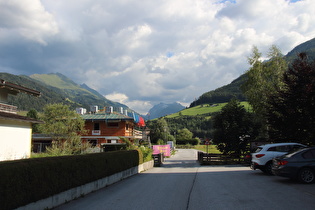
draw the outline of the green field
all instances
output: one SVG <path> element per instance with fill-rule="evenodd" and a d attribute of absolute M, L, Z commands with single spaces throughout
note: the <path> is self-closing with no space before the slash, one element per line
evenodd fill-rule
<path fill-rule="evenodd" d="M 219 103 L 211 105 L 208 104 L 200 105 L 190 108 L 185 109 L 179 112 L 169 115 L 166 116 L 166 118 L 173 118 L 177 117 L 181 115 L 191 116 L 207 114 L 217 112 L 218 112 L 228 103 Z M 250 111 L 251 109 L 250 104 L 249 106 L 248 102 L 241 102 L 241 106 L 242 104 L 245 108 L 245 109 Z"/>
<path fill-rule="evenodd" d="M 201 151 L 210 153 L 215 154 L 221 154 L 221 153 L 216 147 L 216 145 L 208 145 L 208 152 L 207 149 L 207 145 L 196 145 L 195 148 L 196 150 L 200 150 Z"/>

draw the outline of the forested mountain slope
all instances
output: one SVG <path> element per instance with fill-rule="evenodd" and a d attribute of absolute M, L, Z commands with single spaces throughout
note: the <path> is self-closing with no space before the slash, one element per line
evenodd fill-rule
<path fill-rule="evenodd" d="M 88 111 L 91 105 L 97 105 L 101 107 L 107 106 L 124 107 L 126 108 L 128 106 L 122 104 L 111 101 L 107 99 L 96 91 L 91 89 L 86 85 L 78 85 L 74 82 L 60 73 L 54 74 L 48 74 L 28 76 L 22 75 L 16 75 L 5 73 L 0 73 L 0 78 L 13 83 L 36 90 L 41 92 L 41 97 L 36 97 L 30 96 L 26 94 L 21 93 L 16 96 L 9 96 L 9 104 L 17 106 L 19 110 L 23 110 L 27 111 L 33 108 L 40 112 L 46 104 L 53 103 L 62 103 L 68 105 L 73 109 L 77 107 L 85 107 Z"/>
<path fill-rule="evenodd" d="M 207 104 L 220 103 L 228 102 L 233 98 L 235 98 L 241 101 L 247 100 L 240 89 L 241 84 L 242 85 L 246 78 L 246 72 L 229 84 L 221 87 L 217 89 L 207 92 L 201 95 L 197 100 L 193 101 L 190 105 L 190 107 L 192 107 L 203 104 Z M 285 56 L 283 57 L 288 61 L 286 62 L 290 63 L 295 59 L 296 59 L 298 54 L 302 52 L 304 52 L 307 54 L 308 58 L 314 60 L 315 58 L 315 38 L 314 38 L 297 46 Z M 246 69 L 243 70 L 246 71 Z"/>
<path fill-rule="evenodd" d="M 151 108 L 148 113 L 145 117 L 145 119 L 150 120 L 148 119 L 153 119 L 161 117 L 178 112 L 184 109 L 185 107 L 180 104 L 175 102 L 175 103 L 168 104 L 162 103 L 156 105 Z"/>

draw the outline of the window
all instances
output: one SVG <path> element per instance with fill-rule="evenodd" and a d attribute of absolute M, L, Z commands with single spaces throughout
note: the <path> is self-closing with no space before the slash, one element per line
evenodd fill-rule
<path fill-rule="evenodd" d="M 271 147 L 266 151 L 277 151 L 276 147 Z"/>
<path fill-rule="evenodd" d="M 304 158 L 307 159 L 314 159 L 315 157 L 315 150 L 310 150 L 306 151 L 303 155 Z"/>
<path fill-rule="evenodd" d="M 126 124 L 126 130 L 130 129 L 129 128 L 129 124 Z"/>
<path fill-rule="evenodd" d="M 98 123 L 94 123 L 94 129 L 92 130 L 100 130 L 100 124 Z"/>
<path fill-rule="evenodd" d="M 97 139 L 89 139 L 88 142 L 92 145 L 90 146 L 95 147 L 97 144 Z"/>
<path fill-rule="evenodd" d="M 256 148 L 255 153 L 257 153 L 261 151 L 262 149 L 262 147 L 257 147 L 257 150 Z"/>
<path fill-rule="evenodd" d="M 117 140 L 113 139 L 109 139 L 111 140 L 107 140 L 107 143 L 117 143 Z"/>

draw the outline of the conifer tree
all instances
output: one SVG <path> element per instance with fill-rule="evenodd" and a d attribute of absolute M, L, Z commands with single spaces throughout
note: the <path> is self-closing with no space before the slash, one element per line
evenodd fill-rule
<path fill-rule="evenodd" d="M 213 142 L 217 145 L 219 150 L 224 153 L 228 154 L 232 152 L 235 152 L 239 154 L 248 151 L 248 138 L 241 138 L 244 136 L 252 136 L 252 131 L 253 125 L 251 116 L 245 109 L 237 100 L 233 99 L 225 106 L 222 109 L 214 118 L 214 122 L 213 129 L 214 127 L 213 138 Z"/>
<path fill-rule="evenodd" d="M 310 61 L 305 53 L 300 53 L 298 59 L 295 60 L 285 73 L 283 79 L 285 85 L 283 89 L 279 90 L 274 94 L 269 97 L 268 104 L 268 112 L 269 134 L 271 138 L 281 141 L 291 141 L 304 143 L 315 144 L 315 60 Z"/>

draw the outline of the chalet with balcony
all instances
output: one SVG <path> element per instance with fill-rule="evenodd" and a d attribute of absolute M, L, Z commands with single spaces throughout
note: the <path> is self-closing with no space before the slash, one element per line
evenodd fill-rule
<path fill-rule="evenodd" d="M 122 108 L 119 112 L 114 112 L 112 107 L 107 107 L 107 109 L 101 110 L 99 111 L 97 107 L 93 107 L 91 112 L 87 114 L 81 109 L 77 109 L 77 113 L 80 113 L 82 117 L 85 121 L 85 128 L 88 132 L 84 135 L 81 136 L 82 141 L 86 141 L 91 143 L 94 146 L 102 148 L 112 148 L 116 146 L 122 145 L 126 144 L 124 143 L 123 138 L 128 140 L 133 143 L 138 141 L 143 138 L 142 131 L 136 128 L 140 126 L 140 124 L 137 124 L 137 120 L 133 117 L 128 115 L 127 111 L 123 112 Z"/>
<path fill-rule="evenodd" d="M 29 158 L 31 153 L 32 129 L 32 123 L 41 123 L 43 122 L 34 119 L 23 116 L 17 115 L 17 107 L 12 105 L 8 105 L 8 95 L 16 95 L 22 92 L 36 97 L 40 96 L 40 92 L 0 79 L 0 161 L 27 158 Z"/>

